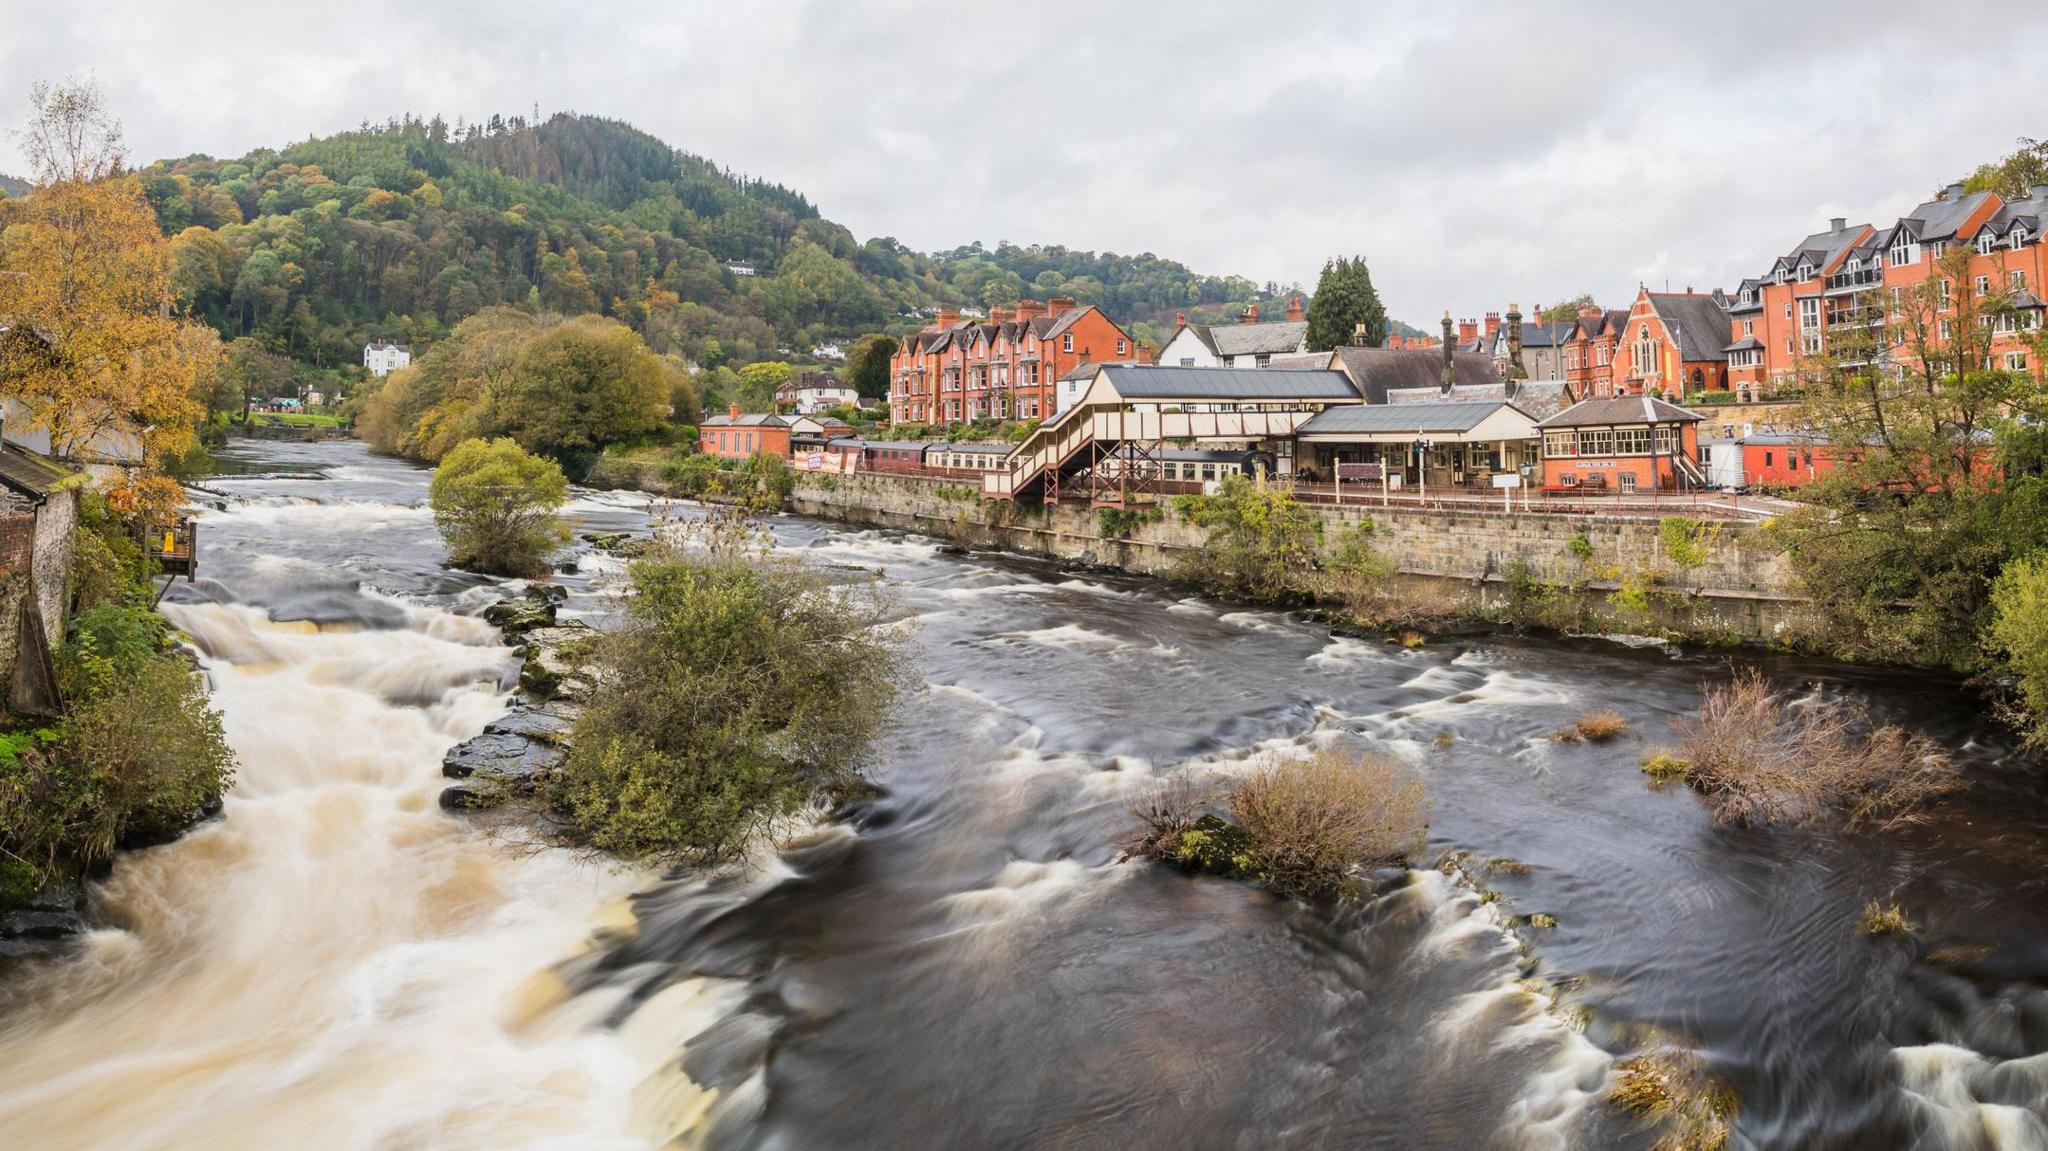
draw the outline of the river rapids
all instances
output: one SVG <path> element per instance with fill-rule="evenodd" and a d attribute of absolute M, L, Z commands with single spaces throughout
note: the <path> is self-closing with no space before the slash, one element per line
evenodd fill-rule
<path fill-rule="evenodd" d="M 1718 829 L 1688 790 L 1646 784 L 1637 760 L 1728 666 L 1724 656 L 1588 641 L 1475 640 L 1408 650 L 1340 636 L 1288 615 L 1191 599 L 1155 583 L 941 550 L 932 540 L 779 518 L 777 544 L 825 563 L 880 571 L 915 631 L 924 687 L 908 696 L 880 754 L 876 800 L 808 822 L 745 870 L 672 877 L 531 846 L 438 809 L 441 755 L 507 707 L 517 662 L 476 612 L 509 589 L 444 567 L 420 471 L 349 445 L 242 444 L 202 524 L 203 579 L 176 589 L 163 610 L 198 650 L 242 767 L 223 816 L 170 845 L 126 855 L 93 896 L 103 926 L 62 957 L 0 971 L 0 1147 L 8 1151 L 560 1148 L 1649 1148 L 1659 1133 L 1602 1102 L 1617 1061 L 1650 1042 L 1685 1047 L 1739 1092 L 1735 1147 L 2048 1150 L 2048 793 L 1973 699 L 1948 682 L 1773 658 L 1764 667 L 1782 685 L 1859 697 L 1881 716 L 1930 731 L 1967 763 L 1974 789 L 1924 824 L 1890 834 Z M 1433 869 L 1393 878 L 1370 904 L 1329 915 L 1238 884 L 1118 860 L 1129 800 L 1182 764 L 1227 775 L 1263 754 L 1337 740 L 1366 744 L 1411 761 L 1435 794 L 1430 853 L 1463 852 L 1497 898 Z M 643 496 L 580 492 L 570 509 L 582 530 L 645 530 L 656 511 Z M 585 551 L 565 575 L 571 613 L 604 624 L 615 560 Z M 1620 710 L 1642 738 L 1570 746 L 1549 733 L 1593 707 Z M 1860 937 L 1854 923 L 1869 899 L 1901 902 L 1921 928 L 1914 941 Z"/>

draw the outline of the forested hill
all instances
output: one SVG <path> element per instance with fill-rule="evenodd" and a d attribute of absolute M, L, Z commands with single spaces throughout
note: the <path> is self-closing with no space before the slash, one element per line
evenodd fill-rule
<path fill-rule="evenodd" d="M 1221 319 L 1260 291 L 1246 279 L 1197 275 L 1172 260 L 1033 247 L 964 248 L 935 257 L 913 252 L 888 237 L 859 241 L 794 190 L 741 176 L 614 120 L 560 113 L 540 123 L 496 117 L 475 126 L 408 119 L 226 160 L 198 156 L 154 164 L 140 174 L 165 232 L 175 237 L 176 280 L 186 302 L 229 337 L 254 336 L 278 351 L 321 365 L 355 361 L 371 337 L 430 343 L 466 316 L 496 303 L 566 313 L 601 312 L 630 323 L 659 352 L 676 352 L 708 367 L 800 353 L 822 340 L 915 326 L 920 309 L 1059 294 L 1094 303 L 1125 324 L 1170 325 L 1174 311 Z"/>

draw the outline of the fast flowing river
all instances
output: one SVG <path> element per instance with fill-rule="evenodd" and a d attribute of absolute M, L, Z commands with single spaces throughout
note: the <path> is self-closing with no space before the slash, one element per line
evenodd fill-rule
<path fill-rule="evenodd" d="M 1491 640 L 1404 651 L 1130 581 L 986 556 L 950 557 L 924 539 L 781 519 L 777 539 L 824 562 L 881 569 L 917 630 L 925 689 L 907 697 L 876 774 L 882 797 L 804 834 L 745 875 L 682 880 L 517 846 L 436 808 L 441 753 L 503 710 L 515 663 L 474 613 L 503 589 L 446 569 L 424 502 L 426 473 L 337 444 L 242 446 L 229 454 L 250 473 L 209 482 L 232 498 L 202 524 L 204 579 L 165 608 L 201 651 L 242 768 L 224 817 L 170 846 L 126 856 L 96 898 L 109 923 L 66 959 L 0 975 L 0 1147 L 8 1151 L 530 1148 L 1646 1148 L 1653 1135 L 1598 1099 L 1615 1057 L 1659 1032 L 1697 1052 L 1741 1093 L 1737 1145 L 1764 1148 L 2048 1148 L 2048 796 L 1953 685 L 1780 661 L 1772 674 L 1807 691 L 1852 693 L 1946 741 L 1969 764 L 1976 790 L 1928 824 L 1897 835 L 1715 829 L 1694 795 L 1644 783 L 1641 740 L 1571 747 L 1545 737 L 1583 709 L 1613 707 L 1654 740 L 1725 667 L 1718 658 L 1604 644 Z M 1185 761 L 1234 771 L 1263 750 L 1334 738 L 1363 741 L 1414 762 L 1436 797 L 1430 849 L 1526 863 L 1485 878 L 1498 903 L 1423 870 L 1375 904 L 1333 919 L 1235 883 L 1114 860 L 1127 799 Z M 1871 898 L 1900 901 L 1921 928 L 1916 943 L 1859 937 L 1853 922 Z M 640 497 L 586 494 L 572 508 L 586 529 L 645 528 Z M 611 561 L 584 557 L 570 608 L 602 616 L 591 585 Z M 1501 916 L 1553 915 L 1524 958 Z M 1555 1011 L 1519 984 L 1531 966 L 1565 993 Z"/>

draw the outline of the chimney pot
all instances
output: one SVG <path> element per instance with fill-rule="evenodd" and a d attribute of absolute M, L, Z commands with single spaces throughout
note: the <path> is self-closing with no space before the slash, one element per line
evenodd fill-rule
<path fill-rule="evenodd" d="M 1295 296 L 1288 303 L 1286 314 L 1286 319 L 1290 322 L 1301 322 L 1305 316 L 1303 304 L 1301 297 Z"/>

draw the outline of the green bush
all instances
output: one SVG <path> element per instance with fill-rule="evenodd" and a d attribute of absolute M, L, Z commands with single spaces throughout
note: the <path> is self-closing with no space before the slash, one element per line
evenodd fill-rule
<path fill-rule="evenodd" d="M 694 527 L 686 537 L 631 565 L 626 626 L 598 641 L 593 655 L 597 685 L 545 794 L 574 842 L 621 855 L 707 864 L 733 859 L 772 821 L 818 794 L 839 792 L 855 782 L 888 713 L 906 666 L 901 634 L 882 625 L 889 604 L 874 585 L 834 586 L 809 565 L 772 554 L 743 520 L 722 517 Z"/>
<path fill-rule="evenodd" d="M 1989 645 L 2002 656 L 2007 669 L 2014 677 L 2020 713 L 2017 717 L 2034 746 L 2048 745 L 2048 553 L 2039 553 L 2008 564 L 1993 585 Z"/>
<path fill-rule="evenodd" d="M 491 440 L 466 440 L 445 455 L 430 482 L 430 505 L 454 565 L 491 574 L 531 576 L 544 572 L 548 558 L 568 539 L 568 530 L 558 512 L 566 497 L 567 481 L 558 463 L 529 453 L 508 437 Z"/>
<path fill-rule="evenodd" d="M 0 856 L 35 869 L 39 875 L 105 860 L 119 844 L 152 842 L 176 833 L 215 805 L 231 781 L 234 763 L 217 714 L 210 709 L 203 681 L 170 647 L 162 621 L 147 607 L 102 604 L 81 615 L 58 656 L 59 681 L 69 706 L 60 726 L 0 736 Z"/>
<path fill-rule="evenodd" d="M 1182 564 L 1181 575 L 1217 593 L 1259 600 L 1279 600 L 1303 595 L 1305 577 L 1316 568 L 1316 551 L 1321 529 L 1320 521 L 1285 492 L 1266 487 L 1243 475 L 1225 477 L 1215 495 L 1182 495 L 1174 501 L 1181 516 L 1207 532 L 1203 547 Z"/>

